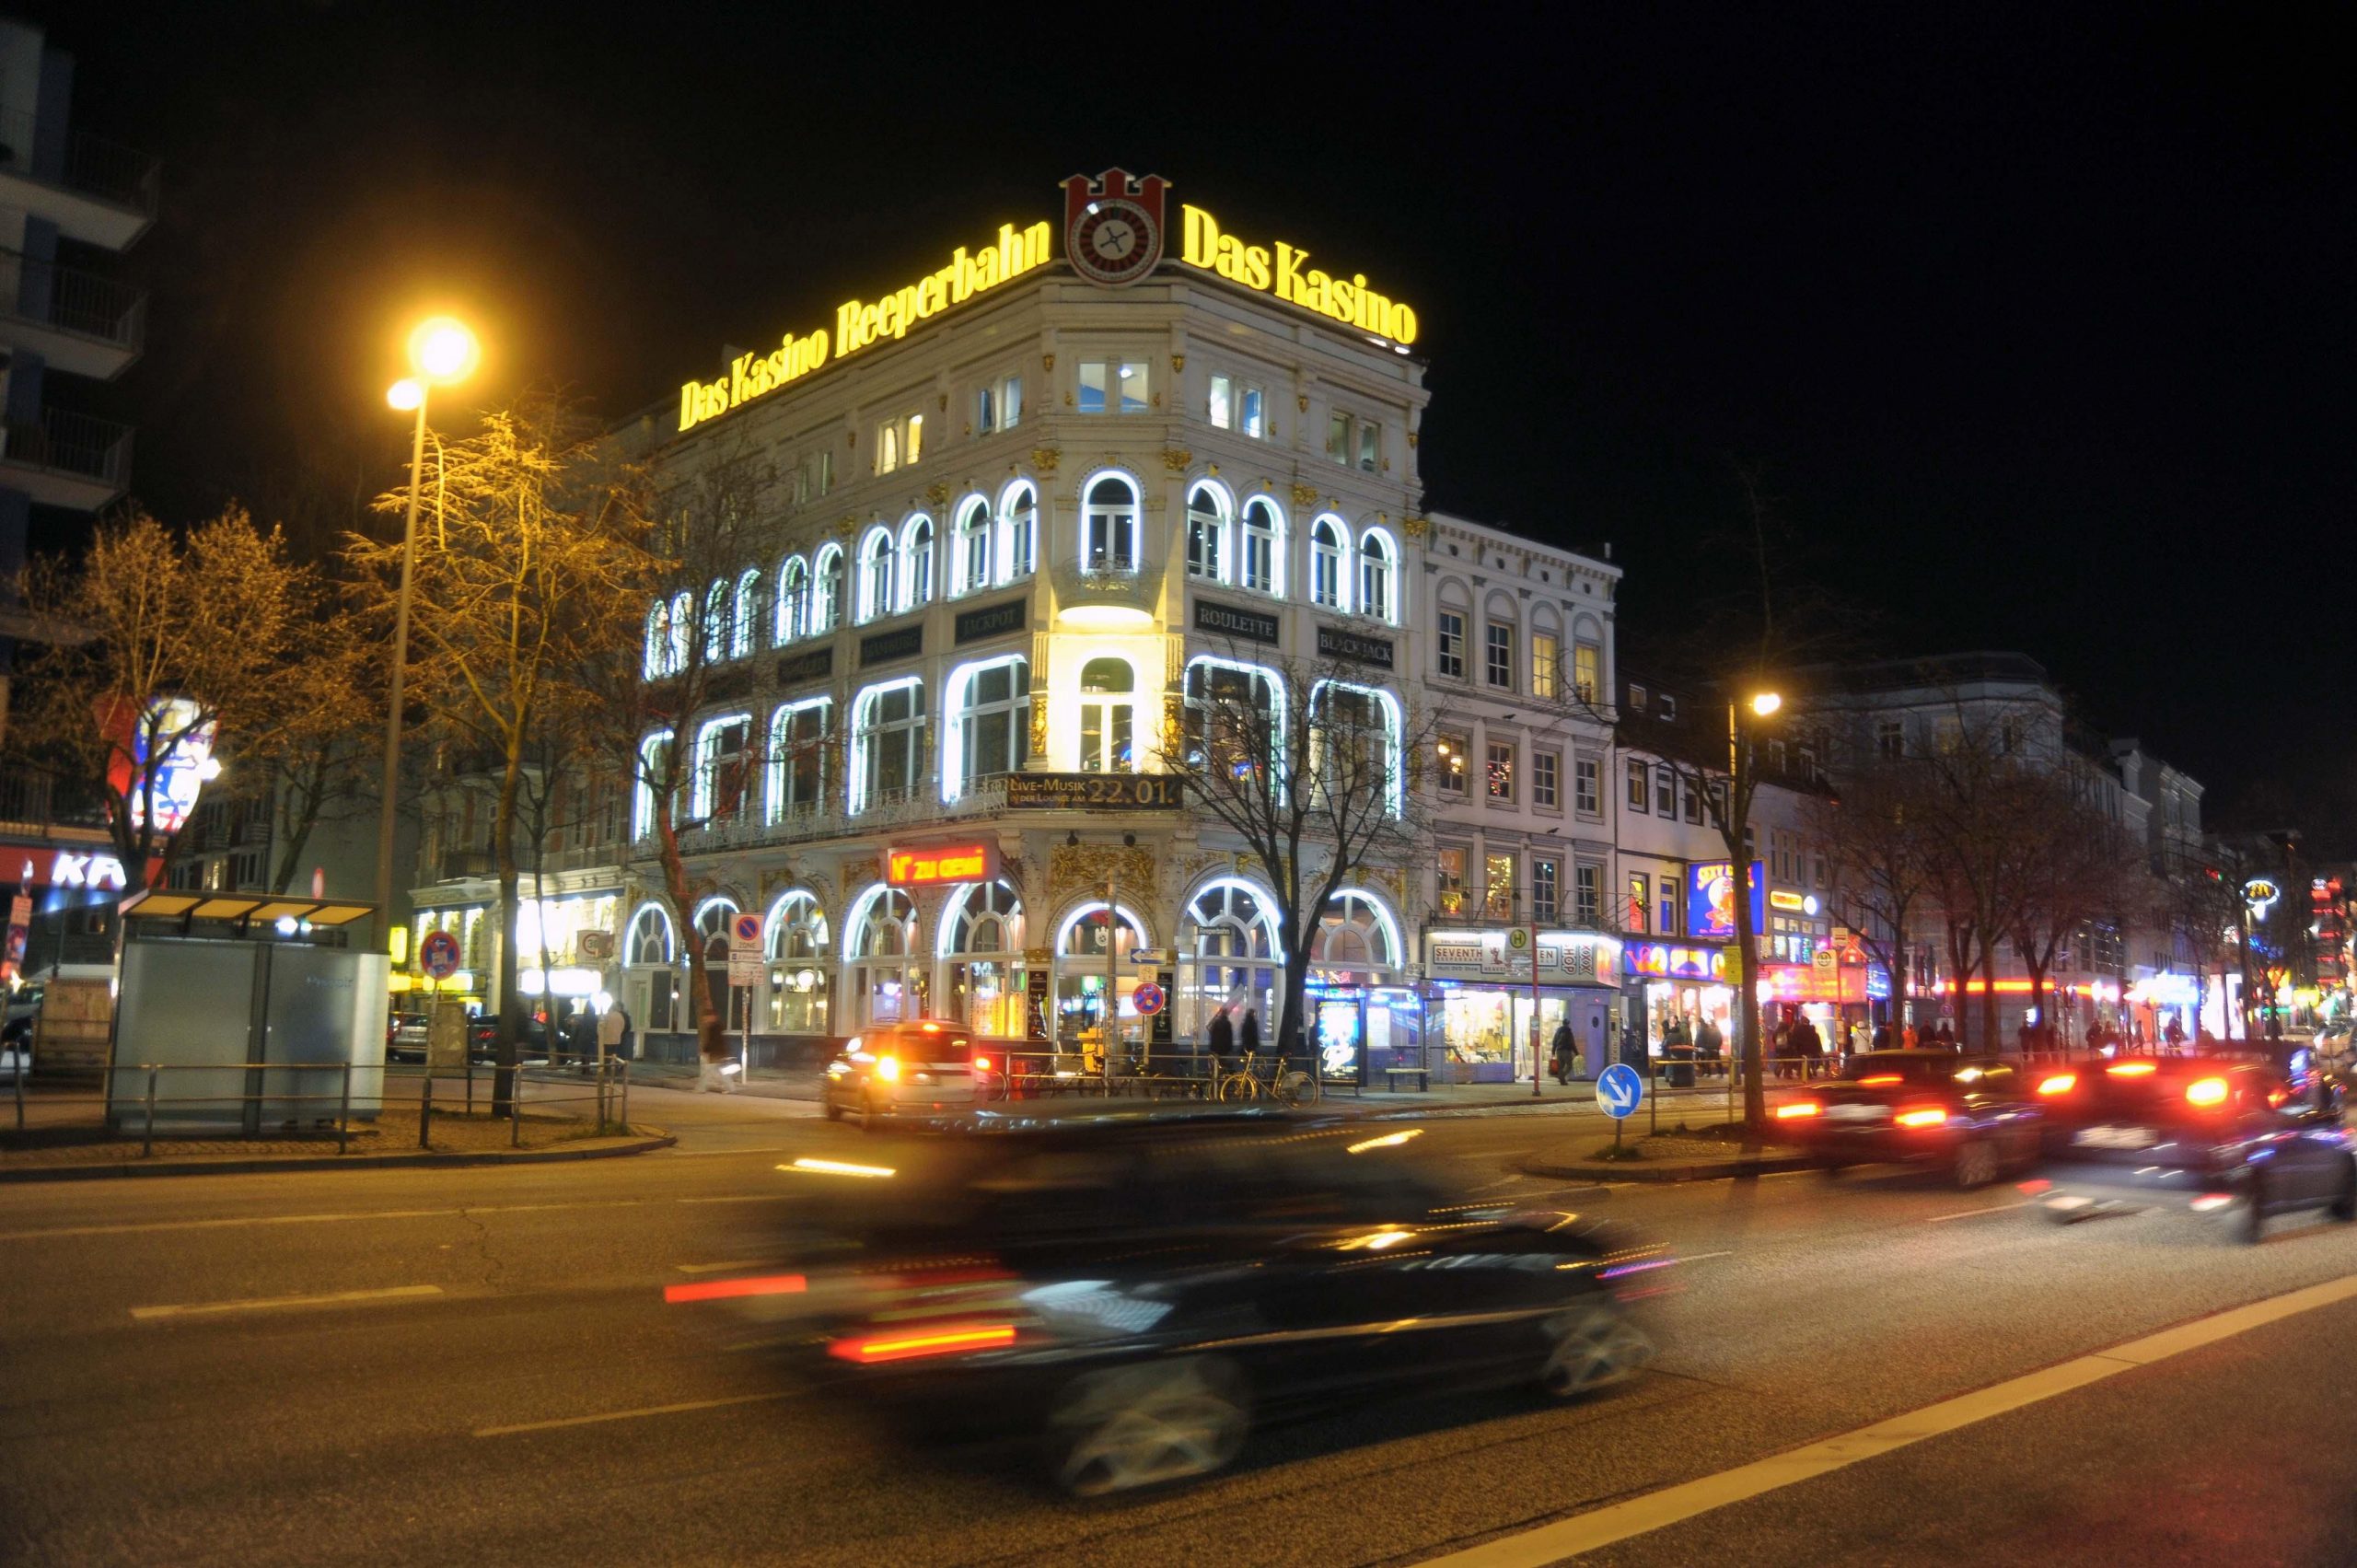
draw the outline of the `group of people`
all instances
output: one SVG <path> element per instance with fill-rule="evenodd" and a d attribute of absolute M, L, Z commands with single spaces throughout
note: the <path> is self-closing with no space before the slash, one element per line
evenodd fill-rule
<path fill-rule="evenodd" d="M 1256 1006 L 1248 1002 L 1224 1004 L 1213 1015 L 1206 1029 L 1206 1046 L 1211 1055 L 1224 1068 L 1232 1061 L 1257 1054 L 1261 1046 L 1261 1028 Z"/>
<path fill-rule="evenodd" d="M 1887 1021 L 1876 1025 L 1872 1039 L 1872 1049 L 1880 1051 L 1891 1049 L 1959 1051 L 1961 1046 L 1949 1021 L 1944 1018 L 1931 1031 L 1921 1031 L 1911 1023 L 1901 1025 L 1895 1030 Z"/>

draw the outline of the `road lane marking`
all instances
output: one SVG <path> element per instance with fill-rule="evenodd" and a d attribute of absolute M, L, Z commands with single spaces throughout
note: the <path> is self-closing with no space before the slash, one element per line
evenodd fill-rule
<path fill-rule="evenodd" d="M 247 1299 L 202 1304 L 153 1306 L 130 1308 L 134 1319 L 146 1321 L 176 1317 L 189 1317 L 246 1311 L 355 1304 L 442 1295 L 442 1288 L 429 1283 L 299 1296 Z"/>
<path fill-rule="evenodd" d="M 2301 1314 L 2357 1298 L 2357 1275 L 2349 1275 L 2195 1320 L 1959 1396 L 1768 1458 L 1529 1529 L 1462 1551 L 1424 1560 L 1423 1568 L 1538 1568 L 1758 1497 L 2179 1355 Z"/>
<path fill-rule="evenodd" d="M 791 1397 L 790 1390 L 774 1390 L 766 1392 L 676 1403 L 531 1423 L 491 1426 L 475 1430 L 471 1434 L 478 1439 L 573 1427 L 775 1400 Z"/>
<path fill-rule="evenodd" d="M 675 1271 L 691 1275 L 757 1268 L 766 1266 L 767 1260 L 757 1260 L 673 1265 Z"/>
<path fill-rule="evenodd" d="M 642 1206 L 667 1201 L 659 1198 L 638 1197 L 524 1204 L 457 1206 L 424 1209 L 246 1216 L 209 1219 L 127 1223 L 0 1232 L 0 1243 L 278 1225 L 540 1213 L 586 1209 Z M 677 1203 L 729 1203 L 773 1201 L 780 1193 L 711 1197 L 685 1197 L 668 1200 Z"/>
<path fill-rule="evenodd" d="M 2034 1198 L 2014 1202 L 1927 1217 L 1922 1223 L 1944 1223 L 2009 1212 L 2034 1205 L 2042 1200 Z"/>

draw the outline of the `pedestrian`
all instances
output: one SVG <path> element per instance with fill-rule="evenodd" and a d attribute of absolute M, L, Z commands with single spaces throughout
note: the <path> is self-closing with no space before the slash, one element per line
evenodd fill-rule
<path fill-rule="evenodd" d="M 596 1019 L 596 1035 L 601 1068 L 606 1066 L 622 1052 L 626 1026 L 626 1016 L 619 1004 L 610 1004 L 603 1014 Z"/>
<path fill-rule="evenodd" d="M 1560 1021 L 1551 1041 L 1550 1065 L 1559 1085 L 1569 1085 L 1573 1071 L 1573 1038 L 1567 1018 Z"/>
<path fill-rule="evenodd" d="M 1694 1033 L 1695 1055 L 1698 1061 L 1710 1063 L 1714 1071 L 1721 1067 L 1724 1051 L 1724 1040 L 1716 1024 L 1707 1014 L 1701 1017 Z"/>
<path fill-rule="evenodd" d="M 1872 1049 L 1877 1051 L 1887 1050 L 1890 1046 L 1891 1034 L 1889 1023 L 1886 1020 L 1876 1024 L 1872 1038 Z"/>
<path fill-rule="evenodd" d="M 1256 1007 L 1248 1002 L 1245 1005 L 1237 1043 L 1242 1054 L 1248 1058 L 1257 1055 L 1261 1044 L 1261 1031 Z"/>
<path fill-rule="evenodd" d="M 1233 1053 L 1235 1042 L 1235 1028 L 1229 1018 L 1227 1005 L 1224 1004 L 1214 1012 L 1207 1030 L 1207 1046 L 1214 1064 L 1214 1071 L 1223 1074 L 1229 1071 L 1228 1059 Z"/>
<path fill-rule="evenodd" d="M 1956 1042 L 1948 1020 L 1944 1017 L 1936 1027 L 1933 1038 L 1933 1045 L 1939 1049 L 1953 1051 L 1956 1048 Z"/>
<path fill-rule="evenodd" d="M 1901 1034 L 1900 1047 L 1904 1050 L 1914 1050 L 1919 1048 L 1920 1036 L 1917 1026 L 1910 1022 L 1904 1026 Z"/>
<path fill-rule="evenodd" d="M 2186 1032 L 2179 1018 L 2172 1015 L 2164 1031 L 2164 1039 L 2170 1055 L 2174 1056 L 2181 1054 L 2186 1037 Z"/>
<path fill-rule="evenodd" d="M 1824 1052 L 1824 1041 L 1814 1023 L 1804 1015 L 1797 1016 L 1788 1030 L 1786 1041 L 1787 1051 L 1794 1059 L 1794 1069 L 1802 1078 L 1814 1076 Z"/>
<path fill-rule="evenodd" d="M 564 1027 L 571 1053 L 583 1074 L 586 1075 L 595 1069 L 601 1051 L 601 1043 L 598 1037 L 600 1023 L 585 1003 L 566 1019 Z"/>

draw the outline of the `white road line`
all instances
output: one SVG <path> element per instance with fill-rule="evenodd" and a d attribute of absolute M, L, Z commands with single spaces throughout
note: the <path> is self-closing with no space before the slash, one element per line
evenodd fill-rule
<path fill-rule="evenodd" d="M 2289 1318 L 2357 1297 L 2357 1275 L 2349 1275 L 2223 1312 L 2083 1356 L 1768 1458 L 1426 1561 L 1425 1568 L 1538 1568 L 1679 1523 L 2075 1390 L 2127 1371 L 2147 1366 Z"/>
<path fill-rule="evenodd" d="M 640 1205 L 649 1200 L 633 1198 L 514 1205 L 490 1205 L 406 1210 L 266 1215 L 196 1220 L 146 1222 L 0 1232 L 0 1242 L 248 1227 L 280 1225 L 342 1223 L 475 1214 L 527 1213 L 588 1208 Z"/>
<path fill-rule="evenodd" d="M 766 1392 L 677 1403 L 531 1423 L 492 1426 L 475 1430 L 472 1436 L 483 1438 L 559 1429 L 773 1400 L 790 1397 L 790 1390 L 775 1390 Z"/>
<path fill-rule="evenodd" d="M 2014 1211 L 2038 1203 L 2040 1200 L 2033 1198 L 2014 1202 L 1927 1217 L 1922 1223 L 1943 1223 Z"/>
<path fill-rule="evenodd" d="M 668 1159 L 727 1156 L 731 1156 L 772 1154 L 780 1152 L 789 1152 L 798 1145 L 767 1145 L 737 1149 L 672 1150 L 661 1151 Z"/>
<path fill-rule="evenodd" d="M 714 1262 L 674 1265 L 676 1272 L 692 1275 L 768 1266 L 766 1260 L 738 1260 L 733 1261 Z"/>
<path fill-rule="evenodd" d="M 1688 1263 L 1736 1255 L 1733 1249 L 1712 1251 L 1676 1255 L 1676 1260 L 1680 1263 Z"/>
<path fill-rule="evenodd" d="M 202 1304 L 154 1306 L 130 1308 L 133 1318 L 145 1321 L 178 1317 L 187 1317 L 256 1310 L 346 1305 L 442 1295 L 441 1287 L 430 1283 L 300 1296 L 262 1298 Z"/>

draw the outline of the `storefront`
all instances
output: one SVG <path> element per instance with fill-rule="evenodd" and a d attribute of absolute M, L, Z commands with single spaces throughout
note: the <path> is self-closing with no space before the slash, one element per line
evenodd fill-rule
<path fill-rule="evenodd" d="M 1313 943 L 1306 997 L 1322 1074 L 1329 1080 L 1380 1083 L 1387 1068 L 1425 1066 L 1422 1001 L 1403 981 L 1401 932 L 1387 903 L 1371 892 L 1347 889 L 1330 901 Z"/>
<path fill-rule="evenodd" d="M 1591 1077 L 1610 1058 L 1611 1019 L 1622 956 L 1618 939 L 1591 933 L 1538 931 L 1536 984 L 1526 927 L 1426 933 L 1426 1017 L 1438 1033 L 1444 1058 L 1459 1082 L 1508 1082 L 1530 1078 L 1537 1068 L 1533 1044 L 1535 1006 L 1537 1051 L 1545 1054 L 1558 1028 L 1569 1023 L 1581 1073 Z"/>
<path fill-rule="evenodd" d="M 1887 1004 L 1890 994 L 1888 971 L 1865 960 L 1862 953 L 1836 954 L 1829 947 L 1819 952 L 1840 959 L 1834 963 L 1762 963 L 1758 990 L 1764 1031 L 1804 1016 L 1816 1028 L 1829 1055 L 1843 1050 L 1845 1027 L 1854 1029 L 1861 1048 L 1870 1041 L 1875 1004 Z"/>
<path fill-rule="evenodd" d="M 1715 1027 L 1723 1045 L 1735 1037 L 1731 1019 L 1734 992 L 1726 978 L 1727 949 L 1713 944 L 1636 942 L 1628 946 L 1628 985 L 1636 1005 L 1637 1019 L 1649 1056 L 1659 1057 L 1671 1024 L 1678 1024 L 1688 1043 L 1694 1041 L 1703 1022 Z"/>

